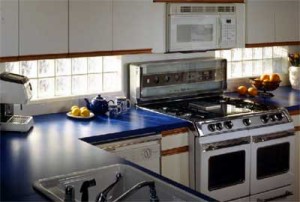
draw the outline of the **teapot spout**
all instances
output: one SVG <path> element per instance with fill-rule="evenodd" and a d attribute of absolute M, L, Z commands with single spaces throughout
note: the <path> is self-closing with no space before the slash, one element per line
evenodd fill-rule
<path fill-rule="evenodd" d="M 86 98 L 84 98 L 84 99 L 86 103 L 86 107 L 90 110 L 91 110 L 90 105 L 90 101 Z"/>

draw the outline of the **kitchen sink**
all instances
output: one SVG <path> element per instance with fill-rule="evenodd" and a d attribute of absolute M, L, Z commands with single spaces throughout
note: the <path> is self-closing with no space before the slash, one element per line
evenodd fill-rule
<path fill-rule="evenodd" d="M 35 182 L 33 187 L 54 201 L 65 201 L 65 188 L 72 186 L 75 199 L 75 201 L 81 201 L 82 193 L 79 192 L 84 181 L 89 181 L 93 180 L 95 182 L 92 186 L 88 188 L 88 201 L 95 201 L 97 195 L 117 180 L 116 176 L 121 175 L 119 180 L 108 193 L 106 198 L 108 201 L 112 201 L 116 199 L 125 192 L 137 184 L 143 181 L 154 181 L 157 196 L 160 201 L 205 201 L 200 198 L 175 186 L 165 182 L 155 177 L 129 165 L 121 164 L 116 164 L 114 165 L 87 170 L 49 178 L 41 179 Z M 149 187 L 144 187 L 131 194 L 125 201 L 149 201 Z"/>

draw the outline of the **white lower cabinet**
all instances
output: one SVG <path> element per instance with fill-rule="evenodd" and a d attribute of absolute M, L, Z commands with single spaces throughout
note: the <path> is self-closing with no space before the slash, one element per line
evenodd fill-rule
<path fill-rule="evenodd" d="M 295 195 L 295 199 L 296 201 L 300 201 L 300 153 L 300 129 L 300 114 L 296 113 L 297 114 L 292 116 L 293 121 L 296 131 L 296 149 L 295 147 L 296 160 L 295 165 L 296 163 L 296 172 L 295 177 L 297 180 L 296 179 Z"/>
<path fill-rule="evenodd" d="M 164 131 L 163 130 L 162 135 L 161 148 L 162 146 L 161 161 L 162 161 L 161 166 L 162 175 L 179 183 L 184 185 L 189 186 L 189 163 L 188 140 L 188 129 L 185 128 L 175 129 L 176 130 Z"/>

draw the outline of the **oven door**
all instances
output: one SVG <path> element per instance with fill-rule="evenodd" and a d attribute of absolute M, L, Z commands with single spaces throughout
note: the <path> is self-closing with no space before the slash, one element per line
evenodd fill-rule
<path fill-rule="evenodd" d="M 217 39 L 219 24 L 219 19 L 217 15 L 205 15 L 187 16 L 183 16 L 173 15 L 170 17 L 169 30 L 169 51 L 186 51 L 199 50 L 216 49 L 218 46 L 218 39 Z"/>
<path fill-rule="evenodd" d="M 254 136 L 252 142 L 252 148 L 251 181 L 251 194 L 259 193 L 281 187 L 293 184 L 295 176 L 294 177 L 295 170 L 294 169 L 295 156 L 293 151 L 295 151 L 295 136 L 293 132 L 284 132 L 268 134 L 264 135 Z"/>
<path fill-rule="evenodd" d="M 196 177 L 196 184 L 197 188 L 200 192 L 218 200 L 221 201 L 240 198 L 249 195 L 250 189 L 250 137 L 244 137 L 242 138 L 228 140 L 220 142 L 200 145 L 201 149 L 201 153 L 200 170 L 196 169 L 196 172 L 200 172 L 200 176 Z"/>

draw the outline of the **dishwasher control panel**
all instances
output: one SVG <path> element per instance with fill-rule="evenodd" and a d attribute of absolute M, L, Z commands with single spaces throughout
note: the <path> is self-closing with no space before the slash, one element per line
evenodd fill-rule
<path fill-rule="evenodd" d="M 97 147 L 113 153 L 120 157 L 146 168 L 159 174 L 161 169 L 160 163 L 161 151 L 161 135 L 153 135 L 149 136 L 138 138 L 129 139 L 101 144 L 96 144 Z"/>

